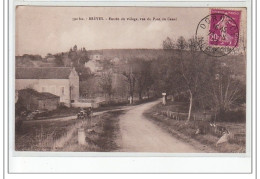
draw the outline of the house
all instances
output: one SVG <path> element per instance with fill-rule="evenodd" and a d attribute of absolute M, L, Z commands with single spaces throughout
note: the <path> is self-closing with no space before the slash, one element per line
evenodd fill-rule
<path fill-rule="evenodd" d="M 92 52 L 92 54 L 90 54 L 90 59 L 87 63 L 86 61 L 84 65 L 85 68 L 89 68 L 92 74 L 93 73 L 98 74 L 102 72 L 104 70 L 102 62 L 103 60 L 103 54 L 99 52 Z"/>
<path fill-rule="evenodd" d="M 84 66 L 85 68 L 89 68 L 92 74 L 93 73 L 98 73 L 103 71 L 103 67 L 101 63 L 98 61 L 90 60 L 87 62 L 85 62 Z"/>
<path fill-rule="evenodd" d="M 103 54 L 99 52 L 94 52 L 96 53 L 92 53 L 90 56 L 90 60 L 97 61 L 103 60 Z"/>
<path fill-rule="evenodd" d="M 42 68 L 16 68 L 16 72 L 15 89 L 18 90 L 29 88 L 36 90 L 38 92 L 47 92 L 55 95 L 60 97 L 60 103 L 64 103 L 67 106 L 71 106 L 71 103 L 78 101 L 79 97 L 79 78 L 78 74 L 74 68 L 66 67 L 51 67 L 49 68 L 46 67 Z"/>
<path fill-rule="evenodd" d="M 26 88 L 28 89 L 23 89 L 18 91 L 18 103 L 23 106 L 28 110 L 30 111 L 41 110 L 49 110 L 49 111 L 57 109 L 59 105 L 60 99 L 60 97 L 50 93 L 44 92 L 41 93 L 36 91 L 32 89 Z"/>

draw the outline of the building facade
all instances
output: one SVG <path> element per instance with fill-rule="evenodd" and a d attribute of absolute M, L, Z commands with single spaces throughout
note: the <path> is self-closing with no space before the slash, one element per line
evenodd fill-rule
<path fill-rule="evenodd" d="M 29 88 L 33 89 L 39 92 L 47 92 L 55 95 L 60 97 L 60 103 L 64 103 L 67 106 L 71 106 L 71 103 L 78 101 L 79 97 L 79 76 L 74 68 L 56 67 L 52 67 L 50 68 L 16 68 L 16 72 L 15 89 L 18 90 Z"/>
<path fill-rule="evenodd" d="M 36 91 L 32 89 L 23 89 L 18 91 L 19 97 L 18 103 L 23 106 L 28 110 L 30 111 L 41 110 L 47 110 L 49 111 L 57 109 L 59 105 L 60 99 L 60 97 L 53 94 L 44 92 L 42 93 Z"/>
<path fill-rule="evenodd" d="M 99 73 L 103 71 L 103 67 L 101 63 L 99 61 L 95 61 L 89 60 L 91 61 L 85 62 L 84 66 L 86 67 L 84 68 L 90 68 L 88 69 L 92 72 L 90 73 Z"/>

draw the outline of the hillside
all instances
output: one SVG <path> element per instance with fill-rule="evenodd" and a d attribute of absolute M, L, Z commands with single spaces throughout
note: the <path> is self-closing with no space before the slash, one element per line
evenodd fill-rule
<path fill-rule="evenodd" d="M 43 58 L 39 55 L 30 55 L 26 54 L 22 56 L 16 56 L 15 59 L 15 66 L 18 67 L 53 67 L 54 65 L 54 63 L 47 63 L 44 58 Z"/>
<path fill-rule="evenodd" d="M 89 55 L 91 55 L 97 53 L 103 54 L 104 59 L 109 59 L 118 58 L 122 60 L 123 59 L 140 58 L 148 60 L 156 59 L 173 58 L 177 58 L 178 54 L 178 50 L 173 50 L 153 49 L 104 49 L 102 50 L 90 50 L 88 51 Z M 229 55 L 221 57 L 210 57 L 203 53 L 201 57 L 208 59 L 206 58 L 212 58 L 220 62 L 220 63 L 224 62 L 225 63 L 233 70 L 235 74 L 245 75 L 246 73 L 245 68 L 246 70 L 246 61 L 245 56 L 239 55 Z M 185 53 L 184 51 L 184 55 L 185 57 Z"/>
<path fill-rule="evenodd" d="M 90 50 L 87 52 L 91 55 L 97 53 L 99 53 L 103 55 L 104 59 L 112 59 L 117 57 L 117 58 L 121 59 L 140 58 L 146 59 L 149 60 L 153 59 L 157 59 L 161 57 L 170 57 L 175 54 L 176 54 L 176 50 L 172 50 L 154 49 L 105 49 L 101 50 Z"/>
<path fill-rule="evenodd" d="M 141 58 L 147 60 L 160 59 L 173 58 L 177 58 L 178 54 L 177 50 L 150 49 L 104 49 L 102 50 L 91 50 L 87 51 L 87 55 L 90 56 L 96 54 L 102 54 L 104 60 L 110 60 L 116 58 L 120 60 L 124 60 L 136 58 Z M 202 52 L 201 57 L 206 59 L 208 58 L 212 58 L 220 62 L 221 63 L 223 62 L 233 70 L 235 74 L 241 75 L 245 76 L 246 63 L 245 56 L 239 55 L 241 56 L 230 55 L 224 56 L 220 58 L 207 56 L 207 55 L 203 53 Z M 32 66 L 38 67 L 42 67 L 55 66 L 55 63 L 47 63 L 44 59 L 39 56 L 35 55 L 25 55 L 21 56 L 16 56 L 16 66 L 19 67 L 23 67 L 27 66 L 34 67 Z M 56 53 L 62 55 L 63 61 L 68 59 L 68 53 L 70 52 L 64 52 L 62 53 Z M 187 51 L 182 54 L 186 56 Z M 77 51 L 77 53 L 82 53 L 79 51 Z M 70 62 L 66 63 L 70 64 Z"/>

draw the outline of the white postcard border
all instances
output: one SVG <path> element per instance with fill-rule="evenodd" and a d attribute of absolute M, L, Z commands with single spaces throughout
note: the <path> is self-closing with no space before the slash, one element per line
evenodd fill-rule
<path fill-rule="evenodd" d="M 217 173 L 250 173 L 252 169 L 251 166 L 252 159 L 251 150 L 251 133 L 254 129 L 251 122 L 252 116 L 252 88 L 252 70 L 251 37 L 252 26 L 251 21 L 251 3 L 247 1 L 240 2 L 236 4 L 229 2 L 215 2 L 208 2 L 207 4 L 198 2 L 166 2 L 162 3 L 154 2 L 115 2 L 111 3 L 105 2 L 57 2 L 53 3 L 49 2 L 36 2 L 28 1 L 24 2 L 18 1 L 14 1 L 13 7 L 11 0 L 9 8 L 9 16 L 10 20 L 9 37 L 10 48 L 9 53 L 9 137 L 9 172 L 12 173 L 83 173 L 118 173 L 122 172 L 127 173 L 135 172 L 168 173 Z M 45 6 L 49 5 L 53 6 L 57 5 L 62 6 L 119 6 L 123 5 L 128 6 L 138 5 L 139 6 L 157 6 L 164 7 L 171 6 L 184 7 L 188 5 L 192 7 L 207 7 L 211 6 L 226 7 L 247 7 L 247 58 L 247 141 L 246 154 L 202 154 L 178 154 L 138 153 L 100 153 L 60 152 L 14 152 L 14 124 L 11 119 L 14 119 L 14 74 L 15 64 L 13 63 L 15 42 L 14 24 L 15 20 L 14 11 L 16 5 L 37 5 Z M 198 163 L 207 163 L 202 169 L 198 167 Z M 221 167 L 215 168 L 220 162 L 228 164 Z M 70 164 L 75 163 L 78 165 L 65 165 L 65 161 Z M 168 167 L 161 168 L 162 163 Z M 55 164 L 51 164 L 53 160 Z"/>

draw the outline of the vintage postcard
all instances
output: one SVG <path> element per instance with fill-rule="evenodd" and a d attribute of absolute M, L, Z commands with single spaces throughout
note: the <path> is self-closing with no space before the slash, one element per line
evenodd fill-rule
<path fill-rule="evenodd" d="M 122 152 L 171 153 L 247 153 L 247 135 L 250 129 L 247 125 L 247 98 L 246 94 L 247 84 L 247 8 L 213 7 L 209 8 L 139 7 L 79 7 L 17 6 L 15 12 L 15 116 L 14 151 L 84 152 Z"/>

